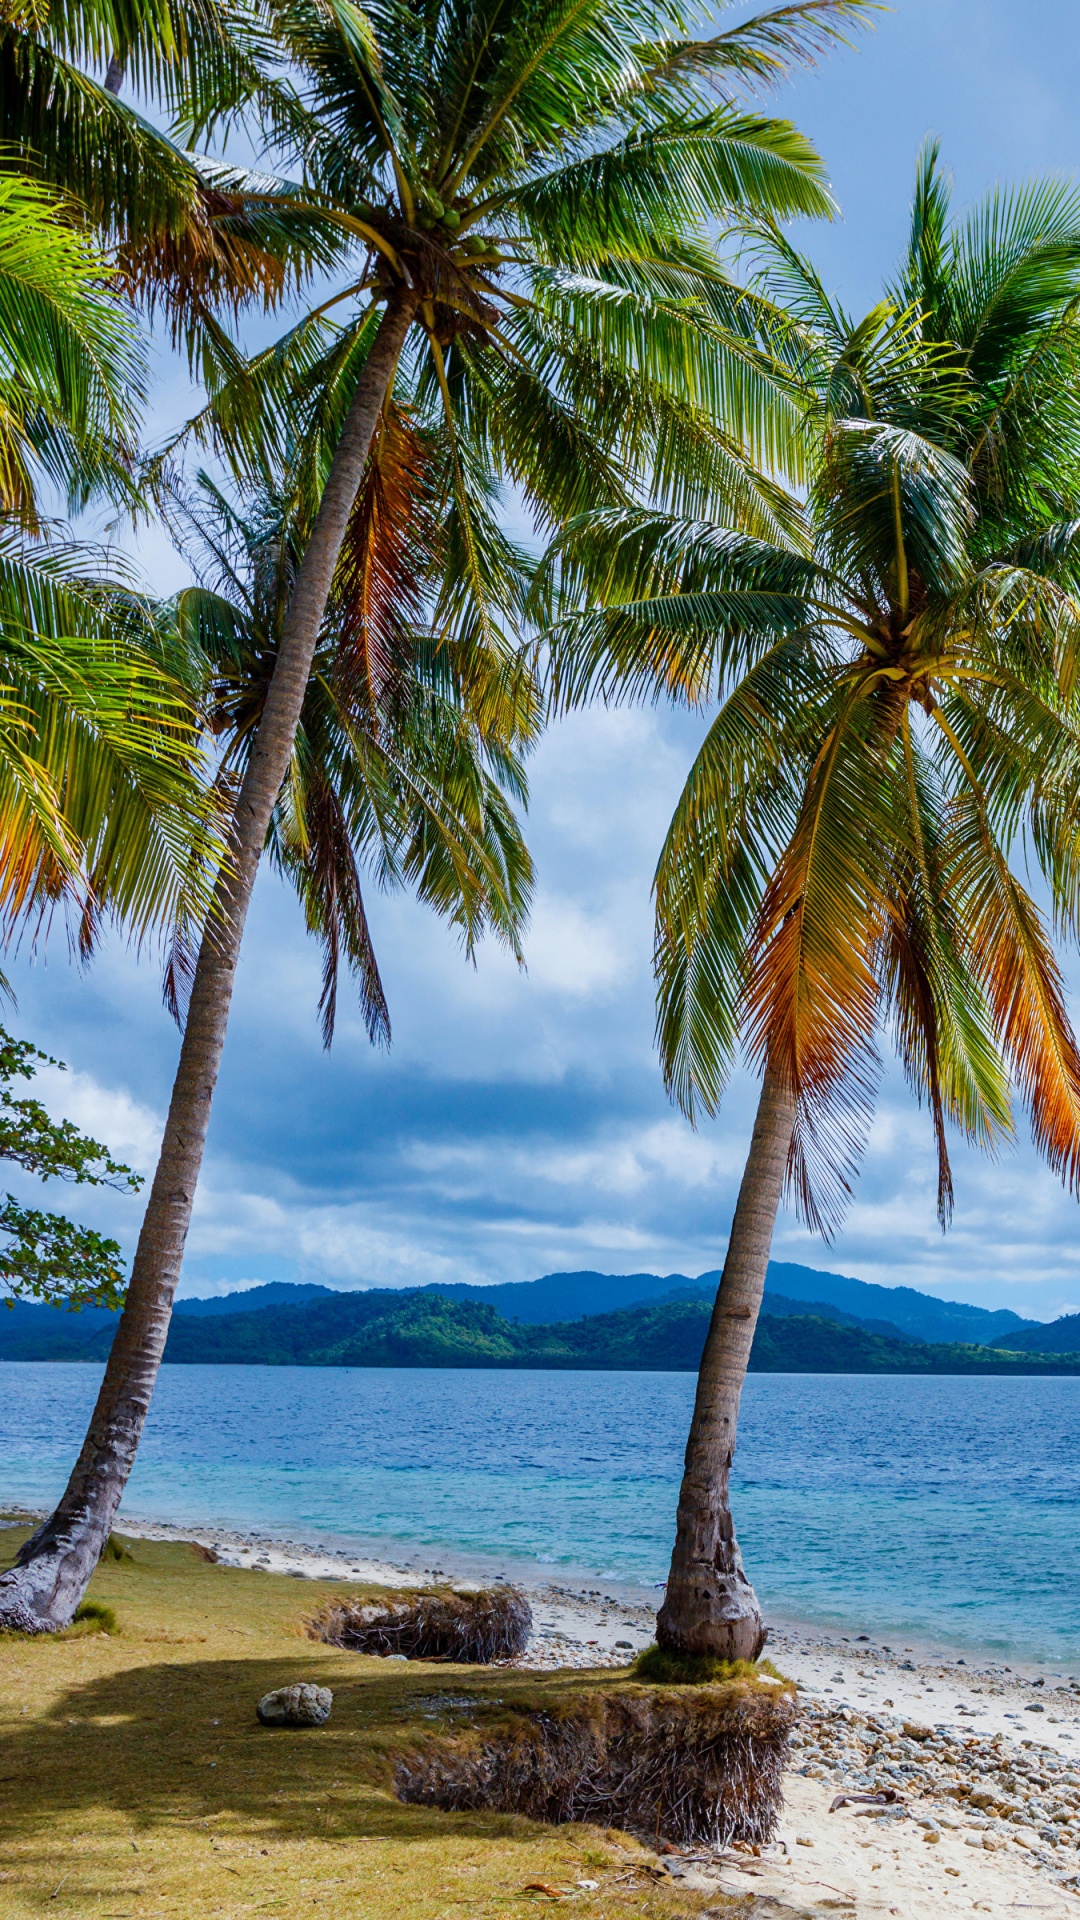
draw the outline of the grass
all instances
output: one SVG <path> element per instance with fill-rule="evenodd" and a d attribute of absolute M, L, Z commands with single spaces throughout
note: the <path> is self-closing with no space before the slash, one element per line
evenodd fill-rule
<path fill-rule="evenodd" d="M 98 1601 L 84 1601 L 76 1610 L 71 1627 L 66 1631 L 65 1638 L 91 1633 L 109 1635 L 116 1635 L 120 1630 L 115 1611 L 110 1607 Z"/>
<path fill-rule="evenodd" d="M 239 1920 L 262 1915 L 343 1920 L 512 1920 L 553 1902 L 530 1882 L 565 1891 L 586 1877 L 600 1885 L 573 1898 L 579 1920 L 667 1920 L 725 1906 L 717 1896 L 685 1893 L 650 1878 L 648 1851 L 623 1834 L 582 1826 L 549 1828 L 519 1816 L 401 1805 L 391 1790 L 396 1757 L 470 1722 L 463 1700 L 497 1709 L 611 1686 L 611 1674 L 538 1675 L 420 1663 L 394 1663 L 331 1648 L 306 1637 L 306 1621 L 324 1597 L 377 1597 L 376 1590 L 336 1582 L 326 1587 L 208 1563 L 183 1544 L 133 1541 L 129 1558 L 102 1561 L 88 1599 L 114 1616 L 55 1637 L 0 1639 L 0 1915 L 6 1920 Z M 264 1730 L 255 1721 L 255 1704 L 263 1693 L 298 1679 L 334 1689 L 331 1721 L 319 1730 Z M 0 1566 L 9 1564 L 24 1533 L 0 1529 Z"/>
<path fill-rule="evenodd" d="M 753 1662 L 743 1660 L 728 1662 L 711 1656 L 677 1653 L 662 1649 L 654 1643 L 641 1651 L 633 1661 L 630 1671 L 635 1680 L 655 1685 L 672 1686 L 697 1686 L 728 1683 L 740 1680 L 755 1682 L 764 1674 L 788 1687 L 793 1684 L 768 1660 Z"/>

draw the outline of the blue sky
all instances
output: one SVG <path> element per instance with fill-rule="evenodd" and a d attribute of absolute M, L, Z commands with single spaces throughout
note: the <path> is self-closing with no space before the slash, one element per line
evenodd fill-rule
<path fill-rule="evenodd" d="M 443 927 L 405 898 L 374 897 L 369 903 L 395 1027 L 391 1054 L 373 1054 L 347 1002 L 332 1055 L 318 1041 L 319 964 L 291 900 L 264 874 L 253 907 L 182 1292 L 216 1292 L 273 1278 L 316 1278 L 338 1286 L 421 1284 L 430 1279 L 524 1280 L 556 1268 L 698 1272 L 721 1263 L 755 1092 L 737 1081 L 718 1119 L 694 1134 L 664 1100 L 652 1051 L 649 880 L 663 829 L 703 723 L 663 714 L 591 712 L 554 728 L 533 757 L 529 830 L 540 879 L 524 973 L 491 948 L 470 968 Z M 899 0 L 868 36 L 786 90 L 781 104 L 817 142 L 829 165 L 843 220 L 800 236 L 851 308 L 871 304 L 901 245 L 916 151 L 926 133 L 938 134 L 963 201 L 995 182 L 1047 171 L 1080 175 L 1080 15 L 1059 0 Z M 928 1123 L 888 1072 L 853 1209 L 831 1249 L 782 1216 L 776 1256 L 1045 1317 L 1080 1304 L 1080 1212 L 1024 1144 L 994 1167 L 956 1148 L 956 1224 L 945 1239 L 936 1226 Z M 9 1023 L 70 1063 L 68 1075 L 44 1075 L 45 1096 L 141 1168 L 150 1170 L 178 1047 L 153 964 L 113 944 L 86 974 L 71 966 L 59 931 L 43 957 L 14 964 L 20 1006 Z M 113 1195 L 79 1197 L 79 1210 L 133 1243 L 140 1203 Z M 164 359 L 155 423 L 162 431 L 187 410 L 184 384 Z M 150 537 L 141 550 L 155 587 L 181 577 L 163 543 Z"/>

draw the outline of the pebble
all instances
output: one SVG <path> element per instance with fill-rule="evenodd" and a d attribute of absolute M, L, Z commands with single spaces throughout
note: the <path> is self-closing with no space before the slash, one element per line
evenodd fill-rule
<path fill-rule="evenodd" d="M 1080 1884 L 1080 1768 L 1076 1759 L 1027 1739 L 1022 1745 L 999 1734 L 979 1733 L 971 1727 L 921 1724 L 885 1711 L 865 1713 L 804 1694 L 802 1717 L 791 1739 L 790 1765 L 803 1775 L 851 1791 L 898 1788 L 906 1804 L 888 1809 L 859 1809 L 853 1814 L 916 1822 L 926 1843 L 939 1843 L 943 1828 L 963 1827 L 965 1844 L 991 1852 L 1012 1846 L 1024 1852 L 1034 1868 L 1061 1884 Z"/>

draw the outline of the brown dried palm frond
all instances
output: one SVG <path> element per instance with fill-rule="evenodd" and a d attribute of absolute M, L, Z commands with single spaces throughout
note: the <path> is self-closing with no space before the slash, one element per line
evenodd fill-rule
<path fill-rule="evenodd" d="M 888 912 L 882 874 L 889 856 L 887 816 L 868 820 L 868 802 L 876 782 L 868 751 L 841 715 L 808 781 L 802 812 L 765 891 L 752 938 L 753 965 L 745 994 L 749 1050 L 753 1058 L 769 1066 L 797 1096 L 796 1118 L 789 1160 L 789 1178 L 806 1219 L 826 1236 L 834 1230 L 848 1196 L 869 1125 L 877 1079 L 879 999 L 876 959 Z"/>
<path fill-rule="evenodd" d="M 403 1654 L 408 1658 L 484 1664 L 508 1659 L 524 1651 L 532 1631 L 532 1611 L 524 1594 L 512 1587 L 502 1586 L 491 1589 L 461 1592 L 437 1587 L 382 1605 L 333 1602 L 309 1623 L 312 1636 L 359 1652 L 382 1655 Z"/>
<path fill-rule="evenodd" d="M 392 717 L 400 706 L 414 658 L 415 638 L 425 620 L 425 590 L 433 583 L 439 542 L 432 451 L 402 408 L 392 402 L 384 410 L 345 537 L 335 577 L 330 613 L 335 629 L 334 681 L 340 697 L 352 709 L 360 698 L 377 732 L 381 721 Z"/>
<path fill-rule="evenodd" d="M 963 899 L 972 969 L 989 1004 L 1013 1078 L 1029 1110 L 1034 1141 L 1048 1163 L 1076 1193 L 1080 1188 L 1080 1054 L 1067 1010 L 1062 975 L 1043 916 L 1004 858 L 977 794 L 960 795 L 952 809 L 950 845 L 952 887 Z"/>

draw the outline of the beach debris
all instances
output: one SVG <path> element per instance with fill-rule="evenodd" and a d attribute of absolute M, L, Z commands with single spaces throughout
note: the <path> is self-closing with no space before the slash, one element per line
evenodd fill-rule
<path fill-rule="evenodd" d="M 269 1692 L 259 1700 L 256 1710 L 258 1719 L 262 1725 L 270 1727 L 314 1727 L 323 1725 L 330 1716 L 333 1699 L 331 1689 L 300 1681 Z"/>
<path fill-rule="evenodd" d="M 542 1699 L 486 1728 L 480 1721 L 468 1737 L 438 1740 L 398 1763 L 394 1788 L 402 1801 L 456 1810 L 513 1811 L 553 1824 L 583 1821 L 638 1833 L 654 1845 L 663 1840 L 686 1846 L 726 1847 L 736 1840 L 764 1843 L 772 1838 L 782 1805 L 782 1777 L 789 1733 L 798 1711 L 794 1690 L 742 1679 L 727 1684 L 652 1690 L 638 1688 L 567 1696 L 555 1705 Z"/>
<path fill-rule="evenodd" d="M 460 1592 L 447 1588 L 421 1589 L 385 1603 L 367 1604 L 335 1599 L 308 1623 L 312 1637 L 362 1653 L 486 1665 L 522 1653 L 533 1630 L 532 1611 L 524 1594 L 510 1586 Z"/>
<path fill-rule="evenodd" d="M 838 1794 L 833 1800 L 829 1808 L 830 1814 L 852 1805 L 863 1805 L 874 1807 L 903 1804 L 902 1797 L 896 1788 L 885 1788 L 876 1791 L 868 1792 L 847 1792 Z"/>

